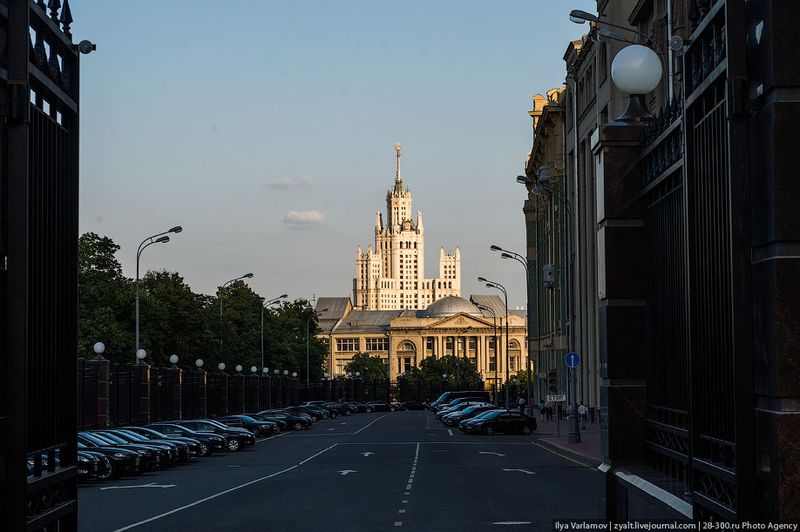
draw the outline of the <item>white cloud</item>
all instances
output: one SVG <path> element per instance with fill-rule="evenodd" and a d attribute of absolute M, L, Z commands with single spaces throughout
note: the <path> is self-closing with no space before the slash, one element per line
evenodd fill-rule
<path fill-rule="evenodd" d="M 267 183 L 266 187 L 274 189 L 289 189 L 310 186 L 313 182 L 310 176 L 303 176 L 299 177 L 283 177 L 275 179 Z"/>
<path fill-rule="evenodd" d="M 284 223 L 294 227 L 306 227 L 311 225 L 324 223 L 325 219 L 325 214 L 314 210 L 308 211 L 289 211 L 284 218 Z"/>

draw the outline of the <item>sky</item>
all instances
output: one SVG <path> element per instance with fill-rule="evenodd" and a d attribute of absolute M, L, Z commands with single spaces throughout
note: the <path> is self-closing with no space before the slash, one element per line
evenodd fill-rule
<path fill-rule="evenodd" d="M 594 10 L 594 0 L 407 0 L 402 2 L 377 0 L 225 0 L 74 0 L 74 39 L 95 41 L 98 51 L 81 58 L 81 162 L 80 231 L 110 236 L 121 248 L 118 257 L 126 275 L 134 277 L 137 245 L 145 238 L 179 224 L 184 229 L 167 243 L 150 246 L 142 255 L 141 268 L 178 271 L 195 292 L 214 293 L 218 285 L 247 272 L 255 273 L 249 284 L 264 297 L 351 296 L 357 247 L 373 243 L 375 211 L 385 212 L 385 193 L 394 183 L 395 142 L 401 143 L 403 180 L 414 196 L 413 210 L 423 212 L 426 239 L 426 277 L 438 275 L 438 248 L 461 249 L 462 296 L 493 293 L 476 280 L 479 275 L 503 283 L 509 291 L 509 307 L 521 308 L 526 304 L 523 267 L 489 251 L 490 243 L 524 253 L 524 187 L 514 182 L 532 145 L 531 96 L 564 84 L 563 56 L 568 44 L 588 28 L 568 22 L 569 9 Z"/>

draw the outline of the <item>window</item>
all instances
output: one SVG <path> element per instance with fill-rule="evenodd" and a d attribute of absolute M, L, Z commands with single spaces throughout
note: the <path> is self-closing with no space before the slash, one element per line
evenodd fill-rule
<path fill-rule="evenodd" d="M 366 351 L 389 351 L 389 343 L 388 338 L 366 338 Z"/>
<path fill-rule="evenodd" d="M 445 355 L 453 355 L 454 345 L 454 339 L 452 336 L 448 336 L 445 340 Z"/>
<path fill-rule="evenodd" d="M 337 351 L 342 352 L 357 352 L 359 348 L 359 338 L 337 338 L 336 341 Z"/>
<path fill-rule="evenodd" d="M 435 338 L 433 337 L 426 337 L 425 342 L 425 354 L 428 355 L 434 355 L 435 353 Z"/>

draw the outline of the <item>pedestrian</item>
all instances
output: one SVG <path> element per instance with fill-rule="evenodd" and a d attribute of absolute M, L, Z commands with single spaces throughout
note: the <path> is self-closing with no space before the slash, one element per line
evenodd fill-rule
<path fill-rule="evenodd" d="M 578 408 L 578 412 L 580 423 L 580 429 L 585 431 L 588 412 L 588 410 L 581 400 Z"/>
<path fill-rule="evenodd" d="M 553 417 L 553 405 L 552 401 L 548 400 L 545 404 L 545 409 L 546 417 L 548 421 L 551 421 Z"/>
<path fill-rule="evenodd" d="M 520 395 L 517 401 L 517 405 L 521 414 L 524 414 L 524 410 L 526 405 L 526 399 L 521 395 Z"/>
<path fill-rule="evenodd" d="M 545 404 L 544 400 L 540 398 L 540 399 L 537 405 L 540 415 L 540 421 L 544 421 L 545 419 Z"/>

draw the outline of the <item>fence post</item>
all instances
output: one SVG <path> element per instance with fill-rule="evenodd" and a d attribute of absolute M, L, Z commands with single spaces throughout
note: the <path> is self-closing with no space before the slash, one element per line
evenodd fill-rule
<path fill-rule="evenodd" d="M 170 404 L 170 413 L 171 419 L 182 419 L 182 395 L 181 391 L 182 381 L 182 370 L 179 368 L 167 368 L 167 379 L 168 385 L 167 394 Z"/>
<path fill-rule="evenodd" d="M 137 395 L 139 398 L 139 411 L 137 417 L 139 419 L 145 424 L 150 423 L 151 419 L 150 406 L 150 383 L 151 375 L 150 366 L 146 364 L 136 366 L 140 373 L 139 389 Z"/>
<path fill-rule="evenodd" d="M 109 403 L 110 381 L 110 361 L 103 359 L 101 360 L 93 360 L 89 362 L 96 367 L 97 371 L 97 429 L 104 429 L 109 427 Z"/>
<path fill-rule="evenodd" d="M 201 369 L 196 370 L 197 376 L 195 380 L 195 399 L 196 403 L 195 407 L 199 418 L 207 418 L 207 373 Z"/>

